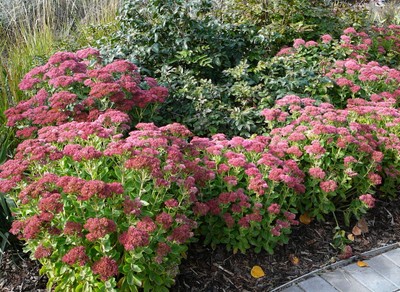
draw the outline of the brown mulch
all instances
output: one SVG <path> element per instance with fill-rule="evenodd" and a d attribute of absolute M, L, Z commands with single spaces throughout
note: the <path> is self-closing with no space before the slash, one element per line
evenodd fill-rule
<path fill-rule="evenodd" d="M 223 291 L 233 292 L 238 291 L 269 291 L 298 277 L 338 261 L 338 251 L 331 246 L 333 230 L 336 225 L 332 219 L 323 223 L 313 222 L 309 225 L 301 225 L 294 228 L 288 244 L 277 248 L 274 255 L 270 255 L 265 252 L 257 254 L 250 251 L 245 254 L 233 254 L 222 247 L 213 250 L 198 243 L 190 246 L 187 258 L 180 266 L 180 273 L 176 280 L 176 285 L 170 289 L 177 292 L 189 291 L 208 291 L 212 292 Z M 400 199 L 390 203 L 378 202 L 377 207 L 370 211 L 365 217 L 369 231 L 359 236 L 355 236 L 355 240 L 350 244 L 355 255 L 376 248 L 395 243 L 400 241 Z M 40 266 L 37 262 L 29 260 L 28 256 L 14 250 L 8 250 L 3 257 L 3 261 L 0 266 L 0 291 L 45 291 L 46 277 L 37 275 Z M 255 264 L 262 267 L 266 275 L 260 279 L 251 278 L 250 271 Z M 294 256 L 300 260 L 298 264 L 293 263 Z M 353 226 L 346 228 L 346 234 L 350 233 Z"/>

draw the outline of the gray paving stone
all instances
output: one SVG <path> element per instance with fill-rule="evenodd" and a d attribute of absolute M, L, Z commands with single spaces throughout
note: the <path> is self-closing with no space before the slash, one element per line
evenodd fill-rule
<path fill-rule="evenodd" d="M 384 256 L 388 258 L 392 261 L 397 265 L 400 266 L 400 248 L 399 248 L 392 250 L 385 253 L 384 252 Z"/>
<path fill-rule="evenodd" d="M 380 292 L 389 291 L 396 291 L 397 287 L 391 282 L 378 273 L 370 267 L 358 267 L 355 263 L 350 265 L 343 268 L 346 271 L 354 278 L 361 283 L 366 286 L 372 291 Z"/>
<path fill-rule="evenodd" d="M 304 292 L 304 290 L 299 287 L 300 286 L 294 285 L 281 291 L 282 292 Z"/>
<path fill-rule="evenodd" d="M 382 255 L 381 255 L 374 257 L 368 261 L 369 266 L 380 274 L 384 277 L 389 280 L 399 288 L 400 288 L 400 267 L 398 266 L 392 261 L 389 258 Z"/>
<path fill-rule="evenodd" d="M 325 280 L 318 276 L 314 276 L 302 282 L 298 283 L 299 287 L 306 291 L 316 291 L 333 292 L 337 292 L 337 290 L 327 282 Z"/>
<path fill-rule="evenodd" d="M 354 292 L 367 292 L 371 291 L 365 286 L 361 283 L 355 279 L 348 273 L 345 270 L 341 269 L 336 269 L 336 270 L 322 274 L 321 273 L 321 277 L 324 279 L 338 290 L 340 291 L 347 292 L 349 291 Z"/>

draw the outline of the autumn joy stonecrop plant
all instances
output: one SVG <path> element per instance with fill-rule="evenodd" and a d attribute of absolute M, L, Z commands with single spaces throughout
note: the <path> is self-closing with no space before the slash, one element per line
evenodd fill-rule
<path fill-rule="evenodd" d="M 151 78 L 142 78 L 136 65 L 124 60 L 117 60 L 107 65 L 102 65 L 99 50 L 88 48 L 73 53 L 69 52 L 59 52 L 50 57 L 46 64 L 35 68 L 25 75 L 19 86 L 21 90 L 26 91 L 30 98 L 5 111 L 7 119 L 7 125 L 18 128 L 17 136 L 24 138 L 33 137 L 39 128 L 45 126 L 58 125 L 72 121 L 94 121 L 103 113 L 108 110 L 113 109 L 128 113 L 133 124 L 144 118 L 148 118 L 154 113 L 157 104 L 163 102 L 168 93 L 165 87 L 158 86 L 156 81 Z"/>
<path fill-rule="evenodd" d="M 100 121 L 91 122 L 72 122 L 57 126 L 45 127 L 39 130 L 38 139 L 27 139 L 19 145 L 14 159 L 1 166 L 2 190 L 8 193 L 17 202 L 18 208 L 14 211 L 17 220 L 13 222 L 11 232 L 27 242 L 26 249 L 43 264 L 41 271 L 49 277 L 48 287 L 55 285 L 57 291 L 109 291 L 117 289 L 123 291 L 136 291 L 141 286 L 147 291 L 167 291 L 178 271 L 178 265 L 198 223 L 187 216 L 196 193 L 195 181 L 206 183 L 212 174 L 199 164 L 194 151 L 185 139 L 191 133 L 183 126 L 176 124 L 158 128 L 152 124 L 138 124 L 136 129 L 125 140 L 113 129 L 104 128 Z"/>

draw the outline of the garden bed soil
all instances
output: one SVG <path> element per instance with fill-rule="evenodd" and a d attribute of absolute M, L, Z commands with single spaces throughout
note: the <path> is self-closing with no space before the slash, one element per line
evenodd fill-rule
<path fill-rule="evenodd" d="M 250 251 L 245 254 L 228 252 L 221 246 L 213 250 L 198 243 L 190 245 L 187 257 L 180 266 L 180 273 L 176 280 L 176 285 L 170 289 L 177 292 L 190 291 L 232 291 L 269 291 L 298 277 L 331 264 L 339 260 L 339 253 L 331 245 L 335 223 L 333 219 L 323 223 L 313 222 L 308 225 L 302 224 L 293 228 L 291 239 L 287 245 L 279 246 L 272 256 L 264 252 L 257 254 Z M 350 244 L 354 255 L 400 241 L 400 199 L 390 203 L 378 202 L 376 208 L 372 209 L 365 217 L 368 227 L 368 232 L 355 237 L 354 241 Z M 9 249 L 4 255 L 0 270 L 0 291 L 45 291 L 46 277 L 37 275 L 40 265 L 35 261 L 31 261 L 28 256 L 20 251 Z M 250 273 L 251 269 L 254 265 L 258 265 L 265 271 L 265 276 L 257 279 L 253 278 Z M 356 221 L 346 229 L 346 234 L 350 233 Z"/>

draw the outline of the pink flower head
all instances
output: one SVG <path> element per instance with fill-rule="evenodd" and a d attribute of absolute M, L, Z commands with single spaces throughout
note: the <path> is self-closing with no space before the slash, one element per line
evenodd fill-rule
<path fill-rule="evenodd" d="M 81 59 L 86 59 L 90 56 L 92 56 L 96 57 L 96 58 L 100 56 L 100 54 L 99 50 L 92 48 L 88 47 L 90 48 L 82 49 L 76 52 L 76 56 Z"/>
<path fill-rule="evenodd" d="M 268 210 L 269 213 L 274 214 L 279 214 L 280 212 L 280 205 L 276 203 L 274 203 L 270 205 L 267 210 Z"/>
<path fill-rule="evenodd" d="M 138 229 L 132 226 L 130 226 L 127 231 L 122 233 L 119 238 L 119 242 L 124 246 L 125 250 L 129 251 L 134 249 L 137 247 L 143 247 L 148 245 L 149 243 L 149 233 L 143 230 Z"/>
<path fill-rule="evenodd" d="M 236 176 L 226 176 L 223 178 L 225 182 L 229 185 L 233 186 L 237 185 L 238 181 Z"/>
<path fill-rule="evenodd" d="M 67 222 L 66 223 L 63 232 L 66 235 L 76 235 L 80 236 L 82 235 L 82 231 L 83 227 L 81 223 L 69 221 Z"/>
<path fill-rule="evenodd" d="M 84 246 L 79 246 L 72 248 L 69 252 L 62 257 L 62 261 L 67 264 L 71 265 L 78 264 L 79 266 L 83 266 L 84 265 L 89 261 L 89 257 L 86 255 L 85 248 Z"/>
<path fill-rule="evenodd" d="M 63 208 L 63 204 L 61 201 L 61 195 L 57 193 L 51 193 L 53 194 L 48 194 L 44 197 L 40 199 L 38 205 L 39 205 L 39 209 L 43 212 L 48 212 L 57 213 L 61 212 Z"/>
<path fill-rule="evenodd" d="M 128 197 L 125 197 L 125 199 L 123 205 L 123 210 L 126 215 L 128 215 L 132 214 L 136 216 L 140 215 L 141 211 L 142 204 L 139 198 L 134 198 L 136 199 L 132 200 Z"/>
<path fill-rule="evenodd" d="M 314 41 L 308 41 L 305 43 L 305 47 L 311 47 L 318 46 L 318 43 Z"/>
<path fill-rule="evenodd" d="M 322 179 L 324 178 L 326 174 L 321 168 L 317 167 L 314 167 L 309 169 L 309 174 L 313 177 L 318 179 Z"/>
<path fill-rule="evenodd" d="M 326 151 L 322 146 L 318 140 L 314 140 L 311 145 L 308 145 L 304 147 L 304 148 L 308 154 L 313 155 L 320 156 L 326 152 Z"/>
<path fill-rule="evenodd" d="M 365 203 L 368 208 L 373 208 L 375 206 L 375 202 L 376 200 L 372 195 L 368 194 L 364 194 L 359 197 L 360 200 Z"/>
<path fill-rule="evenodd" d="M 368 178 L 372 185 L 380 185 L 382 182 L 382 178 L 379 174 L 373 173 L 369 173 L 368 176 Z"/>
<path fill-rule="evenodd" d="M 169 214 L 165 212 L 163 212 L 156 216 L 156 221 L 157 223 L 162 225 L 165 230 L 169 229 L 173 223 L 174 221 L 173 217 Z"/>
<path fill-rule="evenodd" d="M 294 42 L 293 47 L 295 48 L 299 48 L 299 47 L 304 45 L 307 43 L 302 39 L 295 39 Z"/>
<path fill-rule="evenodd" d="M 168 244 L 163 242 L 159 242 L 157 248 L 156 253 L 155 262 L 159 264 L 162 263 L 163 258 L 171 252 L 171 248 Z"/>
<path fill-rule="evenodd" d="M 382 152 L 378 151 L 373 151 L 372 156 L 372 160 L 379 163 L 380 162 L 383 160 L 384 156 L 384 154 Z"/>
<path fill-rule="evenodd" d="M 89 218 L 86 222 L 84 226 L 85 229 L 89 231 L 89 232 L 86 236 L 86 238 L 90 241 L 94 241 L 103 237 L 107 234 L 111 233 L 115 231 L 116 231 L 116 223 L 112 220 L 105 218 Z"/>
<path fill-rule="evenodd" d="M 87 200 L 96 195 L 97 195 L 101 197 L 105 189 L 106 185 L 107 184 L 102 181 L 98 180 L 90 180 L 92 181 L 87 181 L 83 186 L 79 195 L 78 196 L 78 200 Z"/>
<path fill-rule="evenodd" d="M 352 156 L 346 156 L 344 159 L 344 164 L 346 167 L 351 163 L 356 163 L 359 161 Z"/>
<path fill-rule="evenodd" d="M 321 37 L 323 43 L 328 43 L 332 41 L 332 39 L 331 35 L 327 34 L 323 35 Z"/>
<path fill-rule="evenodd" d="M 116 261 L 109 257 L 102 257 L 101 259 L 93 263 L 92 267 L 91 268 L 94 274 L 98 274 L 99 275 L 101 280 L 104 281 L 108 280 L 110 277 L 119 275 L 118 274 L 118 265 Z"/>
<path fill-rule="evenodd" d="M 150 233 L 156 230 L 157 227 L 153 220 L 150 217 L 146 216 L 147 217 L 143 217 L 141 221 L 138 222 L 136 226 L 137 228 L 137 229 L 145 231 L 149 233 Z"/>
<path fill-rule="evenodd" d="M 210 209 L 208 205 L 206 203 L 196 202 L 194 208 L 193 206 L 193 210 L 194 214 L 202 216 L 204 216 L 208 213 Z"/>
<path fill-rule="evenodd" d="M 174 208 L 178 206 L 179 204 L 177 200 L 175 199 L 170 199 L 164 202 L 164 203 L 167 208 Z"/>
<path fill-rule="evenodd" d="M 346 28 L 343 32 L 345 34 L 357 34 L 357 31 L 353 28 L 355 27 L 350 27 Z"/>
<path fill-rule="evenodd" d="M 39 245 L 35 251 L 34 255 L 35 259 L 39 259 L 48 257 L 52 254 L 52 250 L 51 248 L 47 248 L 45 247 L 41 244 L 42 245 Z"/>
<path fill-rule="evenodd" d="M 191 229 L 190 225 L 186 224 L 184 224 L 177 227 L 173 230 L 171 235 L 166 238 L 170 241 L 174 241 L 178 243 L 182 244 L 184 243 L 194 235 L 192 231 L 191 233 Z"/>
<path fill-rule="evenodd" d="M 320 186 L 323 191 L 326 192 L 334 192 L 337 188 L 337 183 L 333 180 L 330 180 L 326 181 L 320 182 Z"/>

